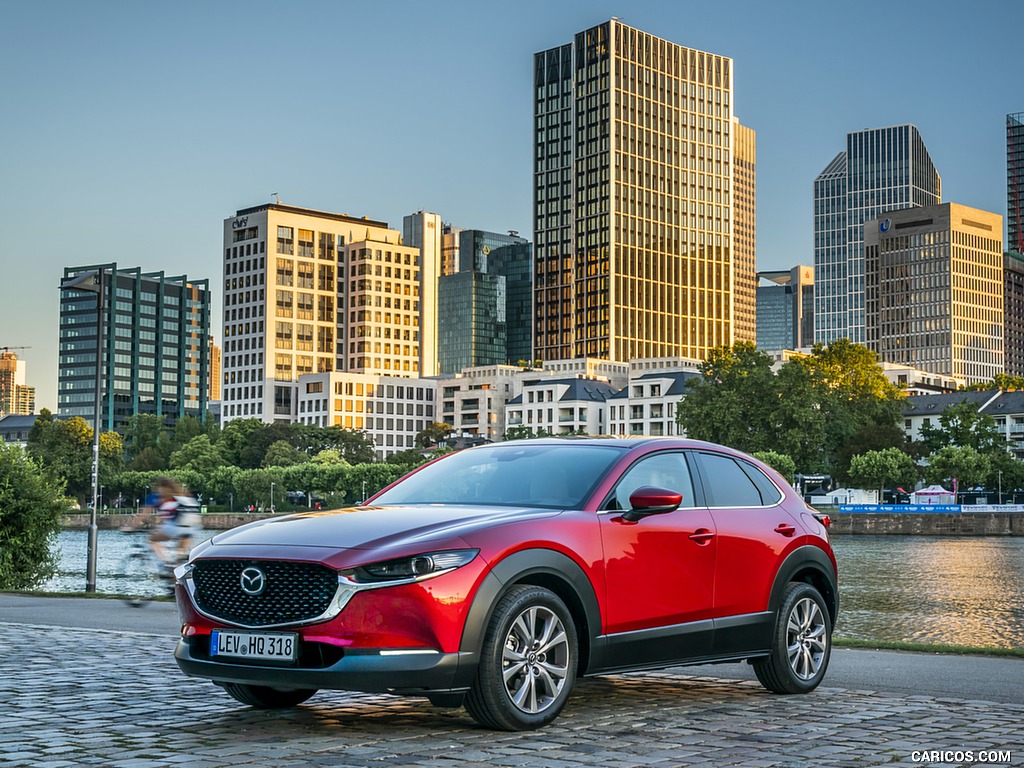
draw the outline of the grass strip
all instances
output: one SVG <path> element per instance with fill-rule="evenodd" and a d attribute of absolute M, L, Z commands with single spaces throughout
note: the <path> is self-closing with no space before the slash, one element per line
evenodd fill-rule
<path fill-rule="evenodd" d="M 940 654 L 975 655 L 1004 656 L 1024 658 L 1024 649 L 1020 648 L 992 647 L 983 647 L 954 644 L 871 640 L 846 638 L 839 636 L 833 636 L 833 647 L 842 648 L 884 650 L 905 651 L 910 652 Z"/>

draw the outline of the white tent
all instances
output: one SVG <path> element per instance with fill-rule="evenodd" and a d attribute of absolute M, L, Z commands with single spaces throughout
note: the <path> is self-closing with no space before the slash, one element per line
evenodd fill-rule
<path fill-rule="evenodd" d="M 955 494 L 939 485 L 932 485 L 917 491 L 912 494 L 912 503 L 924 505 L 944 505 L 956 503 Z"/>

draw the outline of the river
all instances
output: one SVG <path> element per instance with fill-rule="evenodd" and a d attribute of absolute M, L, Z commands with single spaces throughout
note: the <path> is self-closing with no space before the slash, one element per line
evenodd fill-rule
<path fill-rule="evenodd" d="M 871 536 L 844 536 L 832 538 L 840 568 L 840 618 L 836 630 L 837 637 L 874 641 L 899 641 L 952 644 L 985 647 L 1024 648 L 1024 538 Z M 100 530 L 97 549 L 97 592 L 114 594 L 127 593 L 124 576 L 119 575 L 120 565 L 136 541 L 145 541 L 145 534 Z M 41 588 L 61 592 L 85 590 L 87 532 L 66 530 L 58 535 L 59 573 Z"/>

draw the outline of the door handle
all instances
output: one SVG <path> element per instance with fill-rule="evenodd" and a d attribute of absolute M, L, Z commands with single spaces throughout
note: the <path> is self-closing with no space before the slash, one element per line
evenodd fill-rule
<path fill-rule="evenodd" d="M 795 526 L 787 523 L 781 523 L 774 528 L 774 531 L 783 535 L 789 537 L 793 536 L 796 531 Z"/>
<path fill-rule="evenodd" d="M 701 545 L 705 545 L 714 537 L 715 533 L 705 528 L 701 528 L 689 535 L 689 539 Z"/>

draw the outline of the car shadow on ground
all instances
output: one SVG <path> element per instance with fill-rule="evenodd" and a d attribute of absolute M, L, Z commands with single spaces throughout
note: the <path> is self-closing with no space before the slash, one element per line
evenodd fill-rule
<path fill-rule="evenodd" d="M 394 738 L 397 729 L 411 735 L 418 731 L 432 734 L 482 730 L 463 708 L 434 707 L 424 698 L 323 691 L 305 703 L 294 708 L 278 710 L 259 710 L 239 705 L 225 693 L 218 691 L 206 699 L 207 707 L 223 705 L 222 711 L 207 709 L 202 721 L 214 730 L 221 727 L 234 744 L 240 739 L 259 739 L 271 735 L 277 739 L 342 736 L 348 740 L 356 736 L 372 740 Z M 577 681 L 573 694 L 560 716 L 544 730 L 565 729 L 576 731 L 599 728 L 605 731 L 619 724 L 625 729 L 635 729 L 647 719 L 684 718 L 696 712 L 742 710 L 744 702 L 751 698 L 773 696 L 757 684 L 704 678 L 658 677 L 656 672 L 585 679 Z"/>

